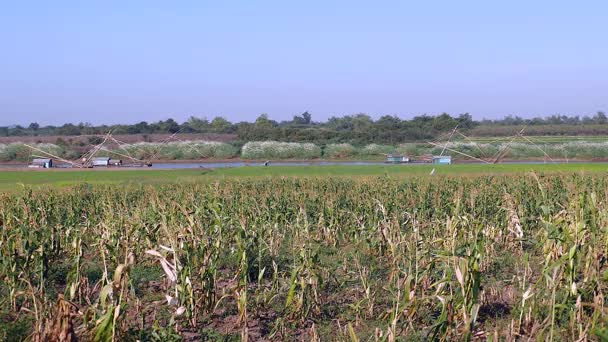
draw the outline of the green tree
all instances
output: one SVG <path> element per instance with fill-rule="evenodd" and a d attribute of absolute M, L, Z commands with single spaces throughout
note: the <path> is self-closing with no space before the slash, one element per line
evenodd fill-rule
<path fill-rule="evenodd" d="M 261 114 L 256 120 L 255 123 L 255 127 L 258 128 L 262 128 L 266 129 L 274 127 L 278 125 L 276 121 L 272 120 L 269 119 L 268 115 L 264 113 L 265 114 Z"/>
<path fill-rule="evenodd" d="M 179 125 L 174 119 L 170 118 L 160 124 L 161 130 L 165 132 L 174 133 L 178 132 L 180 130 L 180 126 Z"/>
<path fill-rule="evenodd" d="M 457 121 L 452 118 L 449 114 L 445 113 L 442 114 L 433 118 L 432 124 L 432 128 L 438 131 L 447 131 L 453 129 L 458 123 Z"/>
<path fill-rule="evenodd" d="M 215 117 L 211 122 L 211 128 L 212 132 L 217 133 L 230 133 L 232 125 L 229 121 L 222 117 Z"/>
<path fill-rule="evenodd" d="M 205 133 L 210 131 L 212 127 L 211 126 L 210 122 L 208 121 L 206 117 L 200 118 L 192 116 L 191 116 L 185 124 L 193 130 L 193 131 L 201 133 Z"/>
<path fill-rule="evenodd" d="M 28 129 L 34 132 L 38 131 L 38 130 L 40 127 L 40 125 L 36 122 L 32 122 L 28 127 Z"/>
<path fill-rule="evenodd" d="M 595 123 L 600 124 L 606 124 L 608 121 L 608 119 L 605 113 L 601 111 L 597 112 L 593 119 Z"/>
<path fill-rule="evenodd" d="M 312 122 L 312 118 L 311 114 L 306 111 L 300 115 L 295 115 L 293 118 L 292 123 L 298 125 L 310 125 Z"/>

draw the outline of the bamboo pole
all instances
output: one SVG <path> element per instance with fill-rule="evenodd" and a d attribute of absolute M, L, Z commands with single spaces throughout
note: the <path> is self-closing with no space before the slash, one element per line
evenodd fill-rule
<path fill-rule="evenodd" d="M 107 151 L 107 152 L 115 154 L 119 156 L 120 156 L 131 159 L 135 161 L 137 161 L 145 164 L 146 162 L 142 160 L 132 157 L 129 156 L 116 151 L 110 150 L 104 147 L 102 147 L 101 150 Z"/>
<path fill-rule="evenodd" d="M 463 155 L 467 157 L 484 163 L 489 164 L 490 164 L 490 162 L 467 154 L 463 152 L 462 152 L 452 149 L 446 147 L 446 150 L 459 154 Z M 427 142 L 432 145 L 434 146 L 441 147 L 443 147 L 442 146 L 433 142 Z"/>
<path fill-rule="evenodd" d="M 139 161 L 141 161 L 136 158 L 131 156 L 131 155 L 128 150 L 122 147 L 121 142 L 116 139 L 112 136 L 111 139 L 115 142 L 117 143 L 118 147 L 124 151 L 128 155 L 127 157 L 133 160 Z"/>
<path fill-rule="evenodd" d="M 441 153 L 440 152 L 440 156 L 443 156 L 443 154 L 445 151 L 447 147 L 447 145 L 450 141 L 454 134 L 457 130 L 458 126 L 458 124 L 457 124 L 452 131 L 448 138 L 446 143 L 445 144 Z"/>
<path fill-rule="evenodd" d="M 522 135 L 521 137 L 529 142 L 535 147 L 540 150 L 543 154 L 553 162 L 555 161 L 547 154 L 545 150 L 542 149 L 542 148 L 526 137 Z"/>
<path fill-rule="evenodd" d="M 527 126 L 524 126 L 517 134 L 513 136 L 503 149 L 497 152 L 496 156 L 492 164 L 496 164 L 501 158 L 503 158 L 506 153 L 510 147 L 510 145 L 514 142 L 517 137 L 522 135 L 524 131 Z"/>
<path fill-rule="evenodd" d="M 88 152 L 83 155 L 83 166 L 90 166 L 90 162 L 95 155 L 101 148 L 105 143 L 111 135 L 112 130 L 111 132 L 110 130 L 106 135 L 104 139 L 101 143 L 97 145 Z"/>
<path fill-rule="evenodd" d="M 158 155 L 160 151 L 160 145 L 168 143 L 171 140 L 179 133 L 182 131 L 183 127 L 177 131 L 167 138 L 160 142 L 152 157 L 151 156 L 150 160 L 155 160 Z"/>
<path fill-rule="evenodd" d="M 56 159 L 67 163 L 72 165 L 73 166 L 77 166 L 82 167 L 82 166 L 78 164 L 71 161 L 67 160 L 48 152 L 35 147 L 24 143 L 25 146 L 40 153 L 42 153 L 46 155 Z"/>
<path fill-rule="evenodd" d="M 476 142 L 471 139 L 470 138 L 459 131 L 457 133 L 459 134 L 474 145 L 482 154 L 484 158 L 486 158 L 488 157 L 486 153 L 478 146 Z"/>

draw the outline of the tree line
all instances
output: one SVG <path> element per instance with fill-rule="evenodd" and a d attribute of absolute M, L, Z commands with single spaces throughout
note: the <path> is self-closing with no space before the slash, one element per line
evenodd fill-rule
<path fill-rule="evenodd" d="M 432 139 L 458 126 L 460 130 L 468 132 L 472 135 L 491 136 L 511 135 L 519 127 L 526 125 L 537 135 L 549 135 L 608 134 L 608 119 L 605 113 L 599 112 L 592 116 L 578 116 L 556 115 L 527 119 L 517 116 L 507 116 L 501 119 L 475 121 L 469 113 L 453 116 L 446 113 L 435 115 L 420 115 L 408 120 L 388 115 L 375 119 L 366 114 L 349 115 L 340 117 L 334 116 L 323 122 L 314 121 L 310 113 L 305 112 L 294 116 L 291 120 L 279 121 L 273 120 L 265 114 L 260 115 L 254 122 L 232 122 L 222 117 L 216 117 L 210 120 L 204 117 L 193 116 L 181 123 L 171 119 L 149 123 L 145 121 L 134 124 L 104 125 L 94 125 L 87 123 L 42 126 L 34 122 L 25 127 L 20 125 L 0 127 L 0 136 L 56 136 L 100 135 L 111 131 L 115 134 L 152 134 L 195 133 L 233 134 L 238 141 L 274 140 L 278 141 L 327 143 L 346 142 L 357 144 L 376 143 L 391 144 Z"/>

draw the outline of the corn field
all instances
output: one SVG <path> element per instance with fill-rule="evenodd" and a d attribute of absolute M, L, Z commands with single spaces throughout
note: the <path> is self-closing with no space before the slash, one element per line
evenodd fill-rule
<path fill-rule="evenodd" d="M 530 174 L 526 176 L 445 177 L 396 179 L 386 178 L 278 178 L 226 180 L 188 185 L 81 186 L 68 189 L 34 191 L 28 188 L 17 194 L 0 195 L 0 339 L 124 341 L 219 340 L 310 340 L 371 341 L 426 340 L 600 340 L 608 338 L 606 303 L 608 272 L 608 182 L 603 176 Z"/>

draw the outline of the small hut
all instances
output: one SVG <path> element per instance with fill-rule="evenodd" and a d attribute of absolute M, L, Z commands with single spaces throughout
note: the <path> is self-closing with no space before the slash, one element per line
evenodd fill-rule
<path fill-rule="evenodd" d="M 29 166 L 31 168 L 52 168 L 53 166 L 53 160 L 49 158 L 34 158 Z"/>
<path fill-rule="evenodd" d="M 448 165 L 452 163 L 452 159 L 451 156 L 433 156 L 432 158 L 432 162 L 433 164 Z"/>
<path fill-rule="evenodd" d="M 99 167 L 106 166 L 106 167 L 111 165 L 110 162 L 111 159 L 108 157 L 97 157 L 92 160 L 92 166 L 95 167 Z"/>
<path fill-rule="evenodd" d="M 407 156 L 402 155 L 398 155 L 388 154 L 385 162 L 388 163 L 398 164 L 403 163 L 408 163 L 410 162 L 410 158 Z"/>

